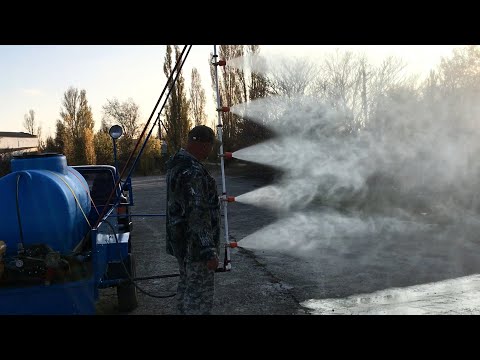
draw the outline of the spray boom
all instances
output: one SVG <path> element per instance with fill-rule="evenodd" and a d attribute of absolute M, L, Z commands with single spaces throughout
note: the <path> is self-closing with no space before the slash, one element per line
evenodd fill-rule
<path fill-rule="evenodd" d="M 221 107 L 220 102 L 220 96 L 218 80 L 218 65 L 226 64 L 225 60 L 216 62 L 217 63 L 212 62 L 213 65 L 216 65 L 214 69 L 215 71 L 215 85 L 217 105 L 218 118 L 217 131 L 217 135 L 220 142 L 219 154 L 224 153 L 223 144 L 223 136 L 221 116 L 221 112 L 229 112 L 231 108 L 227 107 Z M 226 245 L 230 244 L 229 237 L 227 203 L 227 201 L 223 201 L 223 207 L 225 242 Z M 230 271 L 232 266 L 231 267 L 230 252 L 230 246 L 225 246 L 225 252 L 224 257 L 223 270 L 216 269 L 218 271 Z M 226 198 L 226 180 L 225 182 L 224 156 L 220 156 L 220 163 L 222 179 L 222 190 L 223 198 Z M 218 59 L 217 50 L 216 45 L 214 45 L 214 54 L 211 60 Z"/>

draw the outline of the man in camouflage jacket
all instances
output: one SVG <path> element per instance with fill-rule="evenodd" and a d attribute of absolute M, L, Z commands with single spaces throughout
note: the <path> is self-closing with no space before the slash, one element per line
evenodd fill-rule
<path fill-rule="evenodd" d="M 214 131 L 210 128 L 204 125 L 195 127 L 189 132 L 187 149 L 181 149 L 167 161 L 167 174 L 166 245 L 167 253 L 176 257 L 179 264 L 180 276 L 177 291 L 177 313 L 199 315 L 210 314 L 213 306 L 214 288 L 214 273 L 218 266 L 218 257 L 220 249 L 220 204 L 215 180 L 208 172 L 201 162 L 206 159 L 212 150 L 215 138 Z"/>

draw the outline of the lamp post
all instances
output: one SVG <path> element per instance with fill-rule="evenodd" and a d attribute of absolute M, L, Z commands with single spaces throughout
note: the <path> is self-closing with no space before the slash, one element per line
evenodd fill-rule
<path fill-rule="evenodd" d="M 122 136 L 123 132 L 123 130 L 121 126 L 117 125 L 113 125 L 109 130 L 109 135 L 111 136 L 113 143 L 114 158 L 114 162 L 116 170 L 116 177 L 118 176 L 118 172 L 117 153 L 116 140 Z"/>

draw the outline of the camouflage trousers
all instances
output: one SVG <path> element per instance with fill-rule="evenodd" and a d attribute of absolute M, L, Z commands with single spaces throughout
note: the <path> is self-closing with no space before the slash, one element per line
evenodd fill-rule
<path fill-rule="evenodd" d="M 179 265 L 180 278 L 177 290 L 177 314 L 184 315 L 210 315 L 213 306 L 214 290 L 214 270 L 209 270 L 206 265 L 206 262 L 192 262 L 184 258 L 177 258 Z"/>

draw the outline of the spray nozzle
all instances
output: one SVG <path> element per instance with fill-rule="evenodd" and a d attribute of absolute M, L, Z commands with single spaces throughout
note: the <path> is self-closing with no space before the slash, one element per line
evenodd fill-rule
<path fill-rule="evenodd" d="M 217 108 L 216 111 L 223 112 L 230 112 L 230 107 L 224 106 L 225 107 Z"/>
<path fill-rule="evenodd" d="M 229 196 L 223 195 L 221 199 L 224 201 L 229 202 L 235 202 L 235 197 L 233 196 Z"/>
<path fill-rule="evenodd" d="M 227 247 L 234 248 L 238 247 L 238 243 L 236 242 L 228 242 L 230 243 L 224 245 Z"/>
<path fill-rule="evenodd" d="M 226 61 L 224 60 L 220 60 L 217 62 L 213 62 L 212 65 L 217 66 L 224 66 L 226 65 Z"/>
<path fill-rule="evenodd" d="M 224 159 L 231 159 L 233 157 L 233 153 L 231 152 L 226 152 L 223 154 L 218 155 L 221 157 L 224 157 Z"/>

